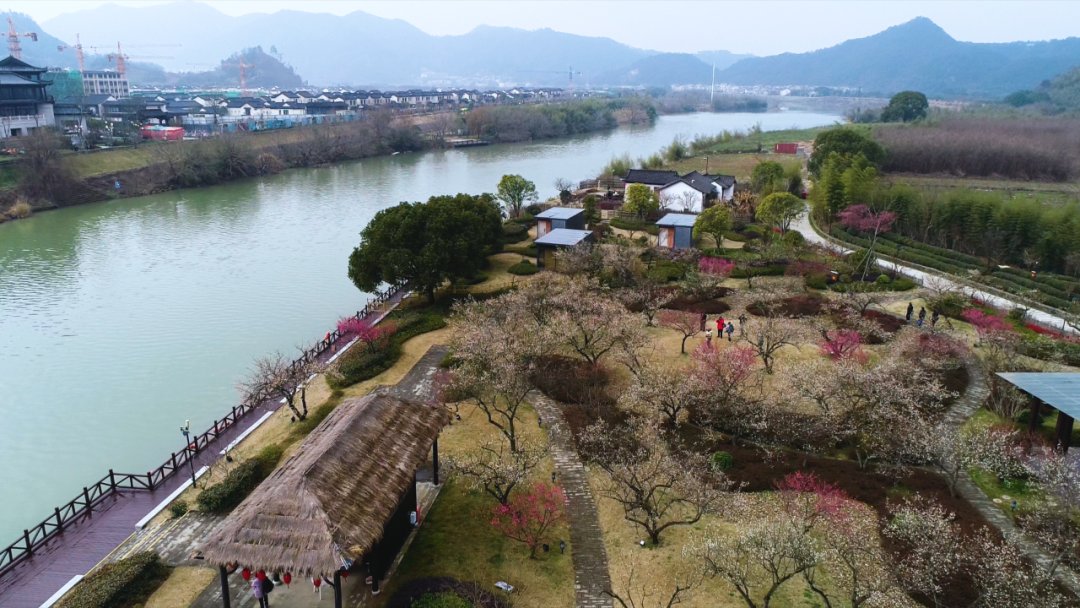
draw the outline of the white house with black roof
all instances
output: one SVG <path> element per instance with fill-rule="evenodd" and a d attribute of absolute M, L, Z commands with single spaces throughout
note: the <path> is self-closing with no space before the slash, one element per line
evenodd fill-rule
<path fill-rule="evenodd" d="M 727 202 L 732 200 L 736 181 L 733 176 L 719 175 L 706 175 L 694 171 L 677 178 L 664 185 L 657 190 L 662 207 L 671 211 L 686 213 L 700 213 L 708 203 L 715 201 Z"/>
<path fill-rule="evenodd" d="M 9 55 L 6 59 L 0 60 L 0 138 L 26 135 L 42 127 L 51 127 L 55 125 L 53 100 L 46 89 L 49 82 L 45 76 L 47 69 L 35 67 Z"/>

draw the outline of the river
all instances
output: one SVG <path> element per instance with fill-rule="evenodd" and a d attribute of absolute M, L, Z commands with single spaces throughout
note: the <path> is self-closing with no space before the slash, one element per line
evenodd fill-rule
<path fill-rule="evenodd" d="M 0 547 L 112 469 L 122 472 L 146 472 L 184 444 L 178 429 L 187 418 L 200 433 L 239 400 L 236 386 L 255 357 L 277 350 L 287 353 L 322 336 L 340 316 L 362 307 L 366 299 L 346 278 L 346 259 L 366 223 L 378 210 L 402 201 L 424 200 L 435 194 L 492 192 L 502 174 L 518 173 L 535 182 L 542 195 L 553 195 L 555 178 L 591 178 L 615 155 L 647 156 L 676 137 L 747 129 L 759 122 L 765 130 L 831 125 L 839 116 L 801 112 L 759 114 L 685 114 L 660 117 L 655 125 L 535 143 L 501 145 L 377 158 L 211 187 L 67 208 L 0 225 Z"/>

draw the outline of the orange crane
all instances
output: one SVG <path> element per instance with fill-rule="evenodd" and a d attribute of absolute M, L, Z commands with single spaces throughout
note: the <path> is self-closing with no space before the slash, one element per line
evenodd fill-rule
<path fill-rule="evenodd" d="M 126 74 L 126 61 L 133 58 L 127 55 L 122 51 L 121 44 L 117 41 L 117 49 L 116 53 L 111 53 L 107 55 L 107 59 L 111 62 L 115 62 L 117 71 L 122 76 Z M 128 48 L 168 47 L 179 47 L 179 44 L 152 44 L 148 45 L 133 45 Z M 166 56 L 138 56 L 134 59 L 154 59 L 171 58 Z"/>
<path fill-rule="evenodd" d="M 21 44 L 20 37 L 26 37 L 35 42 L 38 40 L 38 34 L 35 32 L 19 33 L 10 14 L 7 18 L 9 27 L 8 38 L 9 51 L 10 55 L 17 59 L 21 59 Z"/>
<path fill-rule="evenodd" d="M 236 63 L 222 63 L 220 67 L 237 67 L 239 71 L 239 79 L 241 96 L 245 97 L 249 96 L 246 84 L 246 72 L 247 68 L 256 67 L 255 64 L 244 63 L 243 59 L 238 59 Z"/>
<path fill-rule="evenodd" d="M 98 51 L 99 47 L 81 45 L 80 35 L 76 34 L 76 45 L 58 45 L 57 50 L 61 52 L 71 49 L 75 49 L 79 71 L 82 72 L 86 71 L 85 66 L 85 62 L 84 49 L 88 49 L 92 51 Z"/>

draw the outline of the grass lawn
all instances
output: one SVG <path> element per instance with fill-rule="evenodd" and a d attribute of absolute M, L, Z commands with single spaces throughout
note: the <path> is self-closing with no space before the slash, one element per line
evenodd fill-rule
<path fill-rule="evenodd" d="M 1044 182 L 941 175 L 888 174 L 884 177 L 888 182 L 906 184 L 929 193 L 945 194 L 950 190 L 965 189 L 994 192 L 1005 196 L 1009 199 L 1037 199 L 1048 202 L 1060 204 L 1075 202 L 1080 195 L 1080 185 L 1067 182 Z"/>
<path fill-rule="evenodd" d="M 72 153 L 65 156 L 66 163 L 75 173 L 79 178 L 84 178 L 141 168 L 153 162 L 153 149 L 160 144 L 143 144 L 133 148 L 128 147 L 84 153 Z M 189 142 L 167 142 L 163 145 L 184 145 Z"/>
<path fill-rule="evenodd" d="M 217 578 L 217 573 L 213 568 L 199 567 L 175 567 L 170 576 L 148 599 L 143 608 L 175 608 L 183 606 L 189 606 L 206 587 Z"/>
<path fill-rule="evenodd" d="M 703 157 L 709 156 L 708 170 L 711 175 L 719 174 L 734 175 L 739 182 L 749 182 L 753 168 L 763 161 L 776 161 L 785 166 L 801 166 L 801 161 L 789 155 L 784 155 L 749 153 L 700 153 L 686 159 L 672 163 L 666 163 L 663 169 L 673 169 L 682 174 L 695 170 L 705 173 L 705 162 Z"/>
<path fill-rule="evenodd" d="M 552 551 L 533 560 L 528 558 L 528 550 L 522 543 L 504 538 L 491 526 L 489 516 L 496 501 L 488 495 L 470 490 L 462 480 L 450 479 L 445 485 L 402 561 L 374 606 L 383 606 L 405 582 L 424 577 L 447 576 L 466 581 L 474 581 L 491 590 L 496 581 L 506 581 L 515 587 L 514 606 L 528 608 L 573 606 L 573 587 L 572 546 L 563 555 L 557 551 L 558 539 L 569 541 L 568 525 L 562 524 L 550 533 Z M 464 403 L 460 409 L 461 419 L 445 429 L 440 437 L 440 453 L 449 458 L 474 450 L 484 440 L 501 437 L 476 406 Z M 546 434 L 537 426 L 535 412 L 528 406 L 519 411 L 519 436 L 535 442 L 546 443 Z M 534 480 L 549 480 L 554 463 L 549 458 L 534 471 Z"/>

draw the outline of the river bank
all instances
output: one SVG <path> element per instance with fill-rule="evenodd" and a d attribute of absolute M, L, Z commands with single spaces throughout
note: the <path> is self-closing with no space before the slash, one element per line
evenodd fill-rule
<path fill-rule="evenodd" d="M 353 160 L 454 147 L 447 140 L 456 133 L 487 143 L 537 141 L 614 129 L 619 126 L 652 124 L 657 115 L 653 102 L 638 97 L 512 106 L 482 106 L 461 114 L 457 108 L 421 115 L 396 115 L 376 110 L 362 120 L 276 130 L 239 133 L 206 140 L 144 143 L 133 147 L 64 154 L 55 149 L 60 140 L 29 142 L 26 156 L 6 179 L 15 186 L 0 191 L 0 222 L 26 218 L 30 209 L 38 211 L 121 198 L 144 196 L 179 189 L 207 186 L 248 178 L 276 174 L 287 169 L 320 167 Z"/>

